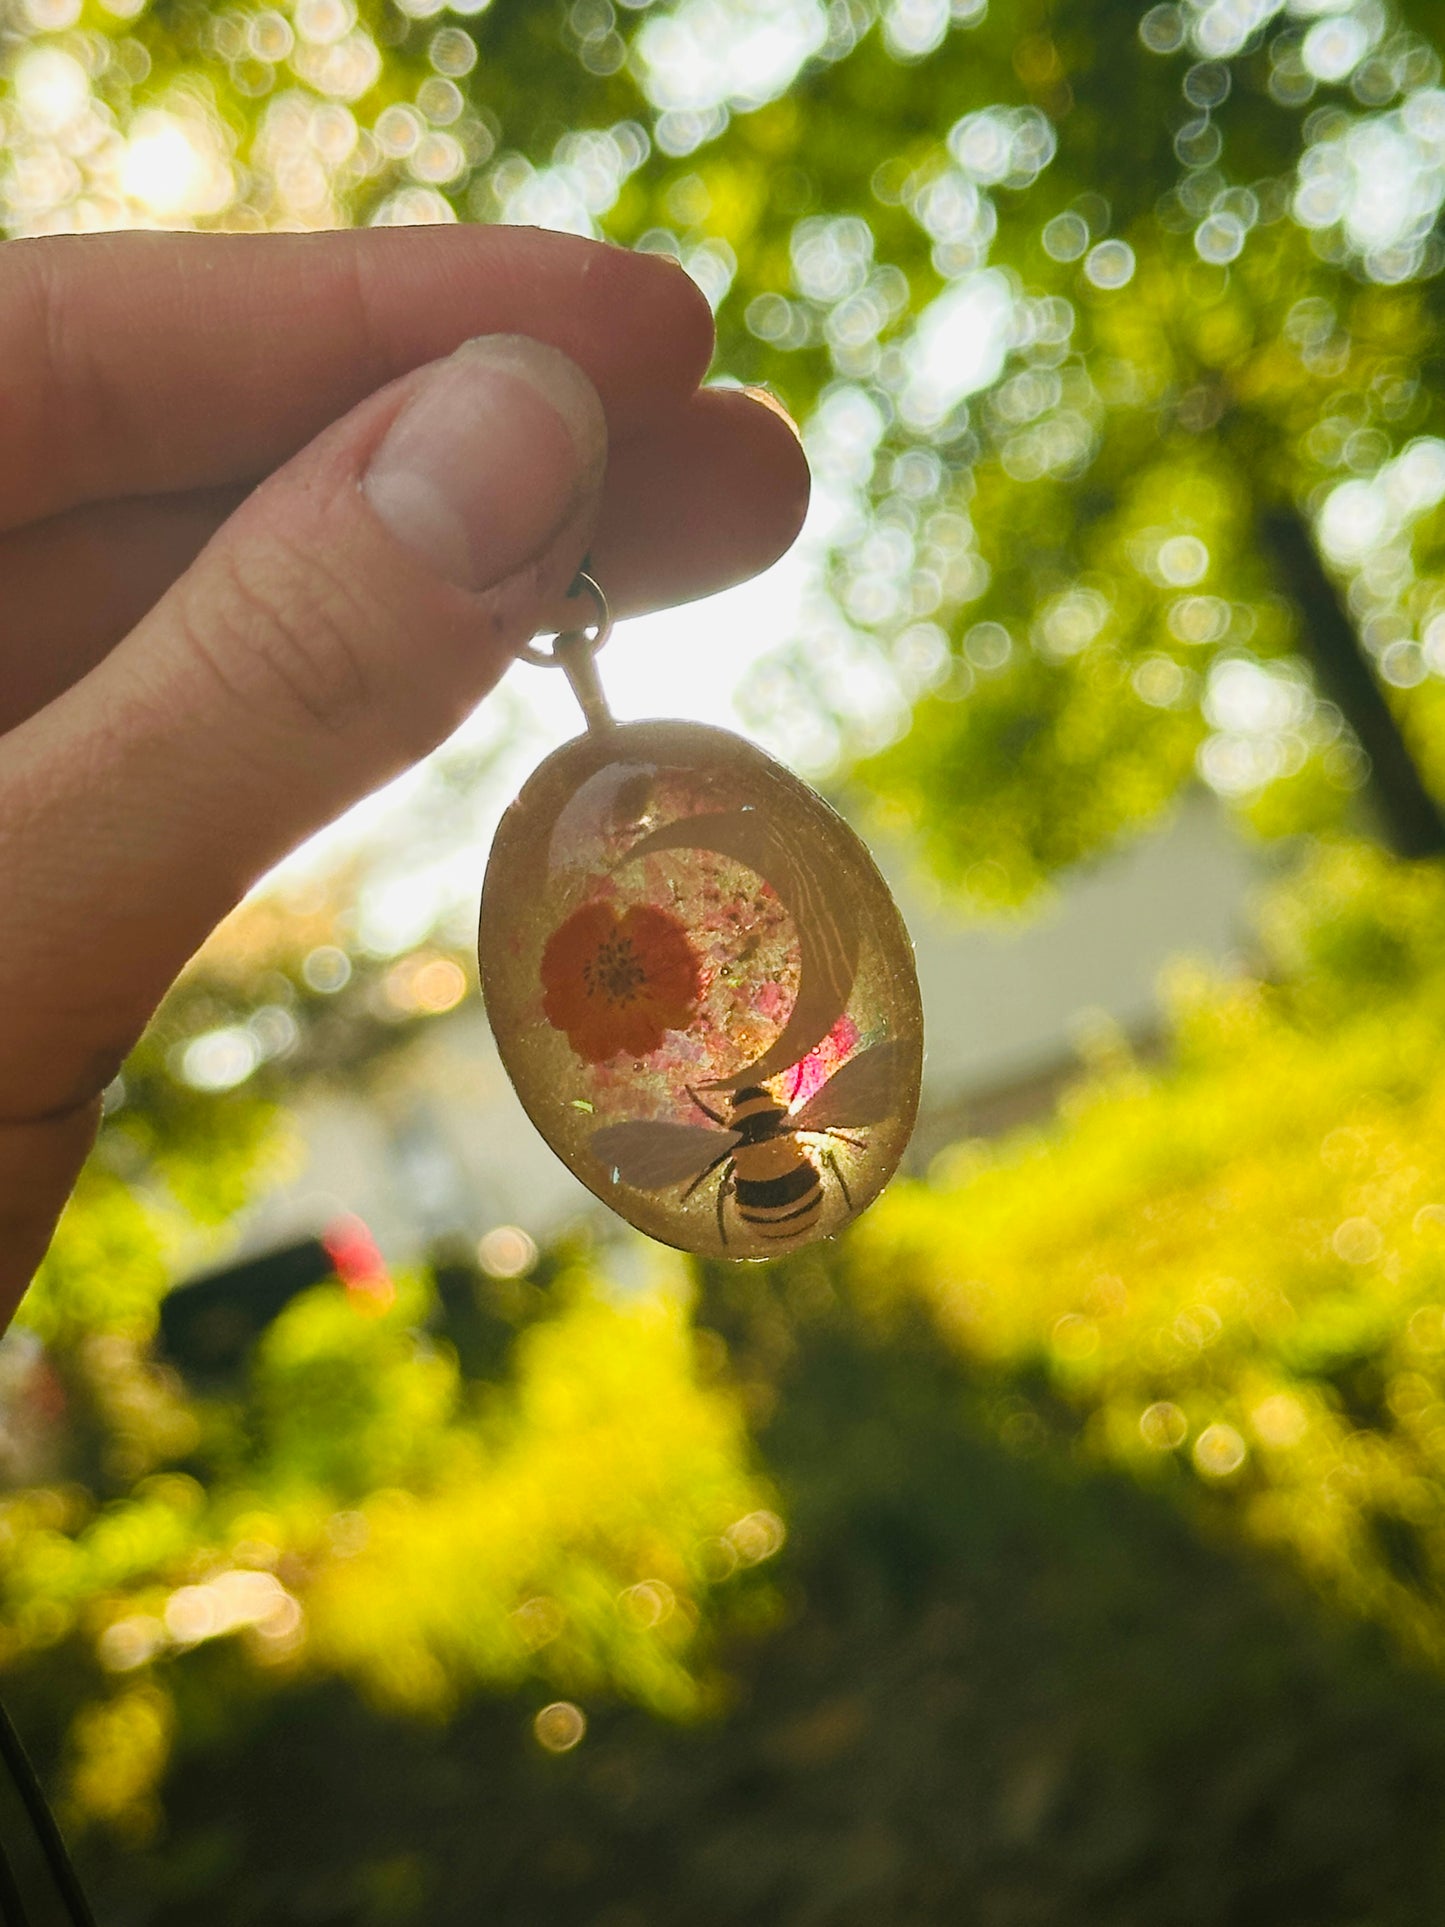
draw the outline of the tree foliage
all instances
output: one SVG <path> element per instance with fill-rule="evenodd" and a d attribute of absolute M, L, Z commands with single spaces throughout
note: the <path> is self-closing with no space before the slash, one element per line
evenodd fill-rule
<path fill-rule="evenodd" d="M 775 385 L 807 426 L 832 503 L 830 592 L 764 704 L 821 706 L 852 753 L 884 742 L 916 699 L 917 726 L 865 772 L 872 804 L 919 834 L 934 865 L 979 903 L 1012 901 L 1154 818 L 1197 772 L 1271 831 L 1337 826 L 1365 773 L 1349 721 L 1309 674 L 1311 614 L 1280 594 L 1260 526 L 1282 510 L 1314 523 L 1407 733 L 1428 767 L 1438 760 L 1438 510 L 1445 493 L 1434 363 L 1445 116 L 1428 8 L 1191 1 L 1142 9 L 1096 0 L 1067 9 L 867 0 L 682 0 L 675 6 L 497 4 L 444 20 L 427 1 L 299 0 L 293 9 L 172 5 L 32 15 L 11 56 L 9 223 L 20 232 L 149 218 L 258 226 L 411 219 L 539 220 L 677 252 L 716 301 L 724 371 Z"/>

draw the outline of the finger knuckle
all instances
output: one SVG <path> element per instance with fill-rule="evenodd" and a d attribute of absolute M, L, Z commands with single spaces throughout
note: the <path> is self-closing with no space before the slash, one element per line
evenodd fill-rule
<path fill-rule="evenodd" d="M 325 559 L 277 535 L 240 553 L 220 553 L 191 593 L 182 596 L 180 618 L 185 642 L 230 697 L 258 714 L 344 736 L 376 703 L 374 679 L 368 668 L 377 616 L 355 586 Z"/>

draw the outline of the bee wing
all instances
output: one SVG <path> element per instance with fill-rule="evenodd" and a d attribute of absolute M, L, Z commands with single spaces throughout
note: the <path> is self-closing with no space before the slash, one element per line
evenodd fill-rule
<path fill-rule="evenodd" d="M 907 1048 L 903 1039 L 892 1039 L 863 1051 L 843 1065 L 788 1121 L 794 1131 L 820 1131 L 832 1126 L 857 1126 L 877 1123 L 896 1113 L 901 1107 L 907 1072 Z"/>
<path fill-rule="evenodd" d="M 661 1121 L 637 1120 L 603 1127 L 592 1133 L 589 1142 L 592 1154 L 619 1179 L 642 1190 L 661 1190 L 696 1177 L 717 1157 L 739 1142 L 737 1134 L 704 1126 L 677 1125 Z"/>

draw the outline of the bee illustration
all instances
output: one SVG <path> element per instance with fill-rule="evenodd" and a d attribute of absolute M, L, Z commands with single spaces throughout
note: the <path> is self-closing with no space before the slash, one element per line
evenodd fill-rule
<path fill-rule="evenodd" d="M 682 1184 L 684 1201 L 720 1169 L 716 1206 L 720 1238 L 728 1244 L 725 1204 L 734 1198 L 738 1217 L 759 1239 L 785 1246 L 813 1233 L 824 1207 L 823 1171 L 835 1180 L 850 1211 L 852 1197 L 832 1146 L 807 1143 L 805 1139 L 835 1139 L 861 1149 L 865 1141 L 849 1135 L 849 1128 L 878 1123 L 897 1111 L 907 1068 L 903 1041 L 891 1040 L 858 1053 L 831 1076 L 817 1092 L 792 1111 L 760 1084 L 731 1092 L 726 1117 L 689 1088 L 689 1097 L 711 1122 L 709 1126 L 638 1120 L 603 1127 L 591 1135 L 590 1149 L 618 1180 L 643 1190 L 664 1190 Z"/>

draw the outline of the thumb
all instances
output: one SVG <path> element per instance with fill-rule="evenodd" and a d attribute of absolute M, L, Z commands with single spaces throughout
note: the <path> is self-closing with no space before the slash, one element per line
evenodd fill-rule
<path fill-rule="evenodd" d="M 579 566 L 597 505 L 607 446 L 602 406 L 586 377 L 557 350 L 520 337 L 488 337 L 404 378 L 341 419 L 253 493 L 138 628 L 86 679 L 0 743 L 0 902 L 8 906 L 0 955 L 0 1145 L 28 1120 L 70 1118 L 107 1084 L 175 972 L 248 886 L 301 838 L 441 740 L 500 675 Z"/>

